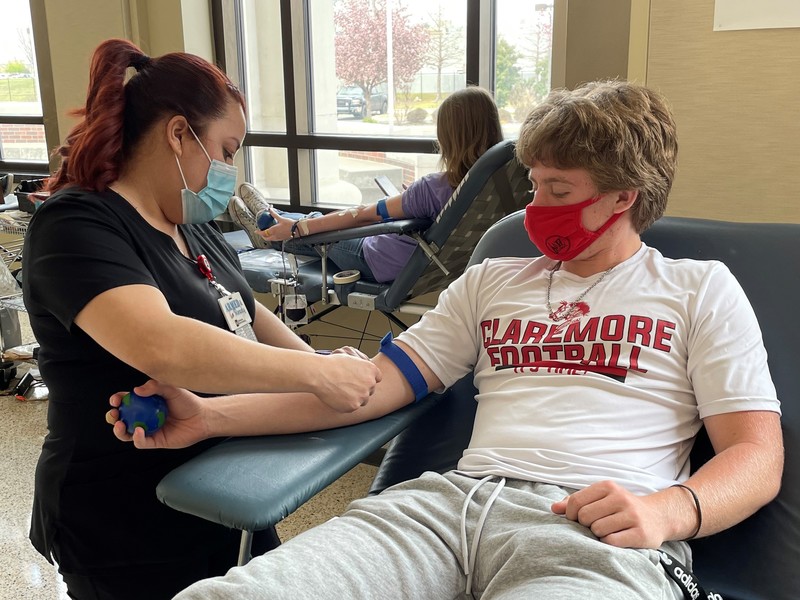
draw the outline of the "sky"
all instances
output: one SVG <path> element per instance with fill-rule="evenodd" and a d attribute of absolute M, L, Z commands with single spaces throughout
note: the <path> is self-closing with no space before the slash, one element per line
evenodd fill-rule
<path fill-rule="evenodd" d="M 17 32 L 19 28 L 25 29 L 30 27 L 30 9 L 28 0 L 0 0 L 0 22 L 3 26 L 3 31 L 0 37 L 0 64 L 4 64 L 11 60 L 25 60 L 25 55 L 20 46 Z"/>

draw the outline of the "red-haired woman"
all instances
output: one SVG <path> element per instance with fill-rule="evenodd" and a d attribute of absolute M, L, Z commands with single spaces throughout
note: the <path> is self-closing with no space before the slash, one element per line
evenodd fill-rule
<path fill-rule="evenodd" d="M 111 436 L 104 421 L 109 395 L 143 385 L 150 378 L 210 395 L 264 391 L 314 393 L 334 411 L 353 411 L 367 401 L 381 373 L 370 362 L 342 354 L 318 356 L 251 295 L 236 258 L 212 220 L 224 211 L 237 181 L 233 159 L 245 135 L 244 100 L 239 91 L 219 69 L 199 57 L 177 52 L 151 59 L 127 40 L 108 40 L 93 55 L 86 106 L 76 113 L 81 118 L 60 148 L 61 166 L 45 187 L 52 194 L 32 218 L 25 245 L 24 299 L 40 349 L 39 368 L 49 391 L 48 432 L 37 467 L 31 536 L 35 548 L 56 562 L 74 599 L 169 598 L 192 581 L 225 571 L 236 562 L 236 536 L 231 531 L 167 508 L 156 499 L 155 487 L 165 473 L 205 449 L 203 444 L 175 452 L 143 453 Z M 246 308 L 226 317 L 224 306 Z"/>

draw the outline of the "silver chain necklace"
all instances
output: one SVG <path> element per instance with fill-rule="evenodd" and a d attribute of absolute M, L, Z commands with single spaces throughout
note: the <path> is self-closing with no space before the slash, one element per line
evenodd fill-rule
<path fill-rule="evenodd" d="M 562 265 L 560 260 L 554 268 L 550 271 L 546 293 L 546 306 L 549 318 L 556 322 L 563 321 L 571 319 L 578 310 L 578 303 L 614 269 L 616 265 L 613 265 L 609 268 L 596 280 L 587 288 L 572 302 L 562 302 L 562 305 L 555 311 L 551 305 L 551 291 L 554 273 L 559 270 Z"/>

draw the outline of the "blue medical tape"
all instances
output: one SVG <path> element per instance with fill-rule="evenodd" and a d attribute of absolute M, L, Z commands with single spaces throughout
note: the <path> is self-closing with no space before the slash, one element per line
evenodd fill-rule
<path fill-rule="evenodd" d="M 386 200 L 385 198 L 378 201 L 376 205 L 376 212 L 381 218 L 383 222 L 390 220 L 390 216 L 386 204 Z"/>
<path fill-rule="evenodd" d="M 394 344 L 392 334 L 390 331 L 381 339 L 379 351 L 385 355 L 394 363 L 411 386 L 414 393 L 416 402 L 428 395 L 428 386 L 422 374 L 416 365 L 403 349 Z"/>

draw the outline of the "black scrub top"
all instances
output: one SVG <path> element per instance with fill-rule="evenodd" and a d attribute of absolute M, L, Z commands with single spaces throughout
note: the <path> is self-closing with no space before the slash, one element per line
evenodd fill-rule
<path fill-rule="evenodd" d="M 181 450 L 136 450 L 132 444 L 117 441 L 104 417 L 110 395 L 142 384 L 149 378 L 105 351 L 74 323 L 75 316 L 97 295 L 115 287 L 136 284 L 152 285 L 162 292 L 174 313 L 228 330 L 217 300 L 221 297 L 199 270 L 196 261 L 183 256 L 171 238 L 149 225 L 129 203 L 111 190 L 99 193 L 70 188 L 57 192 L 39 207 L 31 220 L 23 249 L 23 297 L 39 347 L 39 369 L 49 391 L 48 430 L 37 466 L 30 537 L 36 549 L 50 560 L 51 552 L 63 571 L 80 575 L 132 564 L 150 564 L 212 553 L 228 533 L 226 529 L 166 507 L 156 499 L 155 487 L 164 475 L 215 442 L 209 441 Z M 205 254 L 218 281 L 230 292 L 240 291 L 250 314 L 254 316 L 254 300 L 236 256 L 214 223 L 180 225 L 192 257 Z"/>

